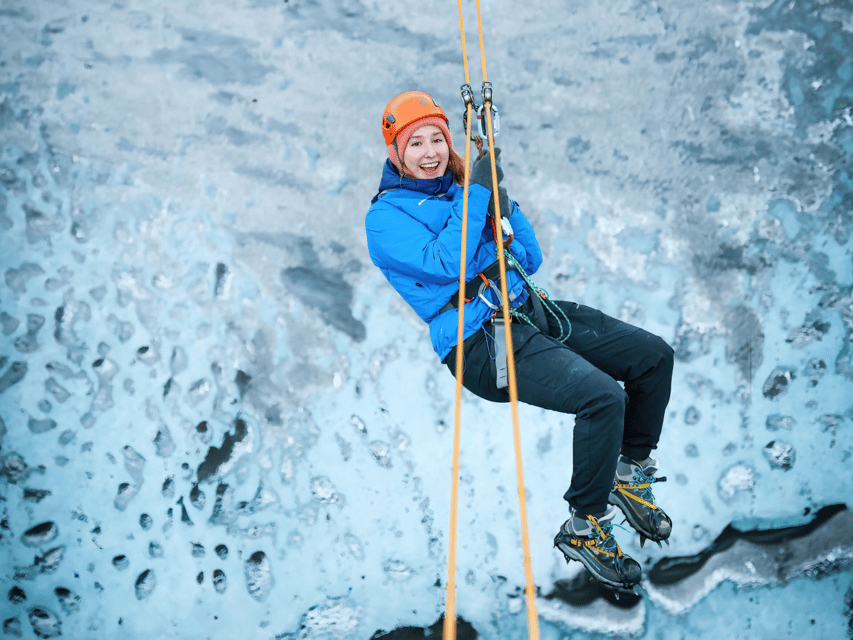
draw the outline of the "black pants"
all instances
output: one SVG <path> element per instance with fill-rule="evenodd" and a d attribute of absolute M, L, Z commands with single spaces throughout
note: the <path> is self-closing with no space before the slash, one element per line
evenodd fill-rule
<path fill-rule="evenodd" d="M 564 497 L 579 516 L 602 513 L 606 508 L 620 452 L 635 460 L 646 459 L 659 441 L 665 412 L 670 396 L 673 361 L 673 349 L 661 338 L 588 307 L 570 302 L 554 301 L 571 322 L 571 336 L 563 343 L 556 339 L 560 329 L 554 314 L 546 313 L 549 332 L 544 333 L 529 325 L 515 322 L 511 325 L 515 358 L 518 398 L 523 403 L 575 415 L 571 484 Z M 465 340 L 463 386 L 480 397 L 494 402 L 509 402 L 508 389 L 497 389 L 493 326 L 488 321 L 480 331 Z M 456 350 L 444 360 L 455 376 Z M 534 312 L 529 300 L 522 308 L 529 317 Z"/>

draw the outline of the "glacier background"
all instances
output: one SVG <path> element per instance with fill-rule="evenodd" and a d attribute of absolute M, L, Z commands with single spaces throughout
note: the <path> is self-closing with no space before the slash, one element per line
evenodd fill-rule
<path fill-rule="evenodd" d="M 433 94 L 448 113 L 457 150 L 462 138 L 462 63 L 456 3 L 385 3 L 374 0 L 123 1 L 5 0 L 0 7 L 0 330 L 0 606 L 4 637 L 421 638 L 444 609 L 455 381 L 431 350 L 426 328 L 369 262 L 362 222 L 386 156 L 379 128 L 381 109 L 394 94 L 417 87 Z M 658 455 L 668 480 L 655 494 L 675 523 L 670 547 L 641 549 L 633 532 L 617 531 L 621 545 L 648 569 L 642 600 L 618 603 L 590 586 L 579 566 L 566 564 L 550 542 L 568 511 L 561 497 L 571 474 L 571 418 L 520 406 L 533 566 L 543 638 L 625 636 L 642 638 L 853 637 L 853 544 L 850 513 L 853 400 L 853 253 L 853 4 L 847 1 L 650 1 L 483 3 L 486 62 L 501 113 L 504 184 L 532 222 L 546 259 L 535 280 L 555 297 L 586 303 L 659 334 L 677 349 L 674 387 Z M 509 409 L 465 394 L 463 402 L 457 611 L 480 638 L 526 637 L 520 534 Z M 475 5 L 464 3 L 474 90 L 480 84 Z"/>

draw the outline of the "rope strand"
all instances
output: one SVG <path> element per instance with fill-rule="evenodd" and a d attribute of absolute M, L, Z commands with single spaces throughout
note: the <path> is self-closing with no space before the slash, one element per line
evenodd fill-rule
<path fill-rule="evenodd" d="M 464 303 L 459 305 L 457 333 L 455 376 L 456 380 L 452 468 L 450 522 L 448 560 L 448 576 L 447 580 L 443 638 L 450 640 L 456 639 L 456 562 L 458 507 L 459 461 L 461 422 L 462 379 L 464 371 Z M 464 166 L 464 178 L 459 290 L 464 292 L 467 261 L 467 233 L 468 191 L 470 176 L 470 140 L 472 117 L 472 106 L 469 102 L 466 106 L 466 148 Z M 469 83 L 469 75 L 461 0 L 458 0 L 458 7 L 464 66 L 465 81 Z"/>
<path fill-rule="evenodd" d="M 518 412 L 518 398 L 511 326 L 511 313 L 506 281 L 506 262 L 503 234 L 499 232 L 497 240 L 500 280 L 507 353 L 508 387 L 512 412 L 513 430 L 525 576 L 525 589 L 530 640 L 539 640 L 539 628 L 535 600 L 535 586 L 533 577 L 529 538 Z M 447 595 L 444 625 L 444 639 L 455 640 L 456 634 L 455 593 L 456 553 L 456 523 L 457 519 L 459 432 L 463 351 L 463 303 L 459 308 L 459 315 L 456 368 L 456 423 L 454 431 L 453 473 L 451 495 L 451 524 Z M 462 255 L 460 270 L 460 291 L 464 291 L 466 270 L 465 254 L 467 215 L 467 196 L 469 176 L 470 124 L 472 119 L 471 104 L 466 105 L 467 118 L 465 176 L 463 211 Z M 497 194 L 498 184 L 494 147 L 494 136 L 490 101 L 482 107 L 486 118 L 492 180 L 493 194 Z M 484 87 L 487 80 L 486 65 L 480 3 L 476 3 L 481 63 Z M 467 54 L 461 0 L 458 4 L 466 84 L 469 80 Z M 500 198 L 495 197 L 495 222 L 497 230 L 501 228 Z"/>
<path fill-rule="evenodd" d="M 560 326 L 560 334 L 555 338 L 564 343 L 571 335 L 572 328 L 570 320 L 555 302 L 550 298 L 545 290 L 537 286 L 530 278 L 520 263 L 511 252 L 507 251 L 506 258 L 509 264 L 519 273 L 531 292 L 531 295 L 538 295 L 543 303 L 543 307 L 555 317 Z M 513 316 L 520 319 L 531 326 L 536 327 L 535 323 L 522 312 L 516 309 L 511 309 L 510 312 Z"/>
<path fill-rule="evenodd" d="M 498 252 L 504 322 L 507 329 L 504 333 L 506 341 L 508 384 L 512 417 L 517 479 L 524 563 L 526 604 L 527 606 L 529 638 L 539 640 L 538 617 L 535 600 L 535 585 L 532 571 L 525 490 L 518 409 L 518 395 L 511 325 L 511 314 L 506 279 L 506 264 L 503 234 L 499 234 Z M 497 176 L 494 149 L 494 138 L 490 104 L 485 104 L 483 111 L 486 118 L 490 156 L 492 175 L 493 193 L 497 192 Z M 495 220 L 496 228 L 501 228 L 500 198 L 495 197 Z M 477 3 L 479 19 L 479 0 Z M 482 44 L 482 28 L 480 36 Z"/>

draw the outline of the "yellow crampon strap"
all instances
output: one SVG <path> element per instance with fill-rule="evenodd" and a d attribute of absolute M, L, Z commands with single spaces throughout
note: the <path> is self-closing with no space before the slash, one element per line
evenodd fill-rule
<path fill-rule="evenodd" d="M 630 487 L 631 490 L 642 489 L 650 487 L 652 483 L 636 484 L 624 484 L 616 483 L 613 488 L 623 495 L 651 509 L 657 509 L 656 505 L 645 500 L 635 495 L 630 490 L 626 490 Z"/>
<path fill-rule="evenodd" d="M 599 545 L 599 540 L 604 539 L 605 535 L 603 530 L 595 517 L 589 516 L 590 520 L 598 534 L 598 538 L 585 539 L 571 538 L 569 542 L 571 545 L 579 547 L 586 547 L 597 553 L 606 555 L 610 557 L 618 557 L 623 554 L 617 542 L 615 546 L 616 551 L 611 551 Z"/>
<path fill-rule="evenodd" d="M 451 514 L 450 523 L 447 588 L 443 634 L 444 640 L 456 640 L 456 611 L 455 600 L 456 578 L 456 534 L 458 515 L 458 491 L 462 380 L 464 368 L 464 304 L 459 305 L 456 353 L 456 395 L 451 493 Z M 527 520 L 526 496 L 524 487 L 520 432 L 517 405 L 518 399 L 514 355 L 511 330 L 505 332 L 508 376 L 508 390 L 511 404 L 525 576 L 525 588 L 529 636 L 530 640 L 539 640 L 539 631 Z M 470 173 L 470 145 L 472 114 L 472 104 L 466 103 L 466 143 L 459 290 L 464 292 L 467 261 L 466 251 L 468 192 Z M 500 280 L 504 322 L 507 327 L 511 326 L 510 306 L 506 281 L 506 267 L 503 234 L 497 233 Z M 484 105 L 490 153 L 493 193 L 497 193 L 498 184 L 494 148 L 494 137 L 490 103 Z M 466 84 L 470 84 L 462 7 L 461 0 L 457 0 L 459 17 L 465 79 Z M 480 3 L 476 0 L 478 28 L 483 82 L 487 81 Z M 500 198 L 494 197 L 496 230 L 501 228 Z"/>

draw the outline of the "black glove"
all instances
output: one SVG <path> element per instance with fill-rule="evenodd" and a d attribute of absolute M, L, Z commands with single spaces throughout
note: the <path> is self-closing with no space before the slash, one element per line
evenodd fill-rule
<path fill-rule="evenodd" d="M 511 216 L 513 207 L 512 203 L 508 197 L 506 188 L 498 186 L 498 193 L 501 218 L 508 218 Z M 495 197 L 493 192 L 488 205 L 488 212 L 490 216 L 495 217 Z"/>
<path fill-rule="evenodd" d="M 470 184 L 478 184 L 491 191 L 493 188 L 489 152 L 477 158 L 471 167 L 470 178 Z M 494 152 L 495 156 L 497 179 L 499 185 L 502 180 L 504 175 L 500 165 L 500 148 L 495 147 Z"/>

